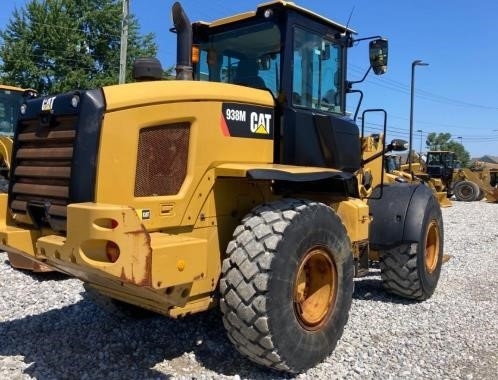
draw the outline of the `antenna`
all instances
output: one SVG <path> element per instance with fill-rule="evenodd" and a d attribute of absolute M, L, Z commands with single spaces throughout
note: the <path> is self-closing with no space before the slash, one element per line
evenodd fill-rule
<path fill-rule="evenodd" d="M 355 9 L 355 8 L 354 4 L 350 13 L 347 21 L 345 30 L 347 31 L 348 29 L 349 24 Z"/>
<path fill-rule="evenodd" d="M 350 21 L 354 12 L 355 8 L 355 6 L 353 6 L 350 13 L 345 27 L 345 31 L 343 33 L 337 34 L 336 33 L 336 38 L 346 41 L 346 37 Z M 352 40 L 348 40 L 347 43 L 348 47 L 351 47 L 352 45 Z"/>

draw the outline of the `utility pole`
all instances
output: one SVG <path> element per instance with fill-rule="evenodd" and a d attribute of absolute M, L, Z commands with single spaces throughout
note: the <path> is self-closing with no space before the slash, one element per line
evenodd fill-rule
<path fill-rule="evenodd" d="M 421 158 L 422 154 L 422 136 L 423 130 L 420 129 L 415 132 L 418 132 L 420 133 L 420 144 L 419 155 Z"/>
<path fill-rule="evenodd" d="M 410 95 L 411 93 L 410 100 L 410 120 L 409 137 L 409 141 L 408 164 L 409 172 L 412 173 L 412 160 L 411 156 L 412 152 L 413 128 L 413 118 L 414 98 L 414 94 L 415 72 L 415 66 L 425 66 L 429 65 L 421 60 L 413 60 L 411 67 L 411 88 Z"/>
<path fill-rule="evenodd" d="M 122 0 L 123 3 L 122 14 L 121 41 L 120 46 L 120 61 L 119 80 L 119 84 L 125 83 L 126 77 L 126 70 L 127 50 L 128 34 L 128 30 L 129 0 Z"/>

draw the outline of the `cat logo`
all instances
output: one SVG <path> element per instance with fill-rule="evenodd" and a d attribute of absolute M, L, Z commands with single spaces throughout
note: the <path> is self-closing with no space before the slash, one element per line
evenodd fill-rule
<path fill-rule="evenodd" d="M 149 220 L 151 217 L 151 213 L 150 209 L 143 209 L 142 211 L 141 209 L 142 219 L 143 220 Z"/>
<path fill-rule="evenodd" d="M 53 109 L 53 105 L 56 97 L 50 97 L 48 98 L 44 98 L 42 102 L 41 109 L 43 111 L 50 111 Z"/>
<path fill-rule="evenodd" d="M 247 104 L 229 103 L 223 103 L 221 119 L 220 123 L 221 131 L 224 136 L 234 137 L 264 139 L 273 139 L 274 127 L 274 110 L 270 107 L 256 106 Z"/>
<path fill-rule="evenodd" d="M 251 132 L 258 134 L 270 134 L 272 114 L 251 112 L 250 117 L 250 123 Z"/>

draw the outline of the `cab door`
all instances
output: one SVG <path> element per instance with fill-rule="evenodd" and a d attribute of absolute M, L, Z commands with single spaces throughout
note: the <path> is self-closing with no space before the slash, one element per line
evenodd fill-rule
<path fill-rule="evenodd" d="M 287 45 L 292 52 L 286 56 L 290 61 L 288 78 L 292 78 L 288 91 L 289 95 L 283 113 L 281 152 L 281 163 L 309 166 L 328 167 L 351 172 L 360 168 L 360 150 L 359 129 L 345 113 L 344 87 L 345 65 L 344 52 L 346 48 L 337 40 L 331 37 L 297 25 L 291 27 L 292 46 Z"/>

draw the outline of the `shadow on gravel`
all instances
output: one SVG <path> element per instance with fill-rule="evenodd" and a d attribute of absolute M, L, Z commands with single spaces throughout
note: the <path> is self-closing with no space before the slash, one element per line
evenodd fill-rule
<path fill-rule="evenodd" d="M 371 272 L 369 275 L 355 280 L 355 287 L 353 295 L 353 299 L 360 300 L 374 301 L 388 303 L 406 305 L 418 304 L 420 301 L 410 300 L 388 293 L 383 289 L 380 275 Z"/>
<path fill-rule="evenodd" d="M 24 356 L 23 361 L 28 365 L 23 372 L 33 378 L 46 379 L 102 378 L 111 379 L 167 379 L 172 377 L 196 375 L 207 369 L 216 373 L 206 376 L 216 377 L 216 374 L 228 376 L 238 375 L 243 378 L 273 379 L 282 378 L 282 374 L 258 367 L 240 355 L 233 347 L 226 336 L 219 312 L 215 310 L 177 320 L 155 315 L 148 318 L 139 320 L 128 317 L 112 315 L 101 309 L 85 297 L 82 301 L 66 307 L 12 321 L 0 322 L 0 356 Z M 161 364 L 161 372 L 153 367 Z M 199 363 L 205 368 L 200 368 Z"/>
<path fill-rule="evenodd" d="M 31 270 L 16 268 L 15 270 L 24 274 L 30 277 L 34 280 L 39 282 L 50 281 L 56 281 L 65 280 L 69 278 L 66 274 L 57 271 L 47 272 L 34 272 Z M 6 265 L 11 267 L 10 261 L 7 259 L 2 262 Z"/>

